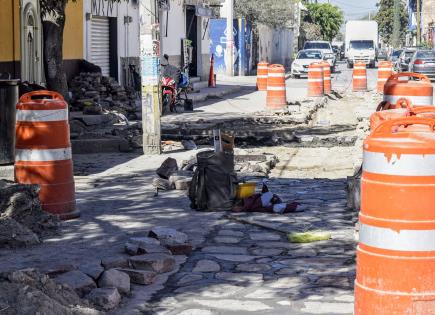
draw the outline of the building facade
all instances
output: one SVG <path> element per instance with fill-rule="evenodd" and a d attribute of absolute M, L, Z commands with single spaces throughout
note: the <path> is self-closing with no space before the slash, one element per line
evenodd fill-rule
<path fill-rule="evenodd" d="M 435 49 L 435 43 L 434 39 L 435 31 L 435 0 L 407 0 L 408 20 L 408 29 L 406 41 L 407 45 L 413 46 L 417 44 L 417 1 L 420 1 L 420 18 L 421 42 Z"/>
<path fill-rule="evenodd" d="M 189 71 L 190 76 L 197 76 L 204 80 L 208 78 L 210 63 L 210 53 L 209 49 L 210 43 L 210 19 L 213 18 L 213 11 L 210 6 L 219 6 L 222 1 L 218 0 L 166 0 L 167 6 L 160 9 L 160 17 L 161 53 L 169 55 L 169 62 L 173 65 L 181 68 L 188 63 L 190 64 Z"/>
<path fill-rule="evenodd" d="M 100 66 L 104 75 L 112 76 L 122 83 L 128 79 L 129 74 L 129 64 L 139 65 L 139 1 L 133 0 L 110 4 L 104 0 L 78 0 L 68 2 L 66 9 L 66 22 L 64 32 L 63 53 L 65 69 L 69 80 L 81 71 L 80 65 L 82 60 L 86 60 Z M 0 72 L 4 78 L 8 76 L 42 85 L 44 84 L 42 29 L 40 18 L 39 0 L 0 0 L 0 39 Z"/>
<path fill-rule="evenodd" d="M 42 30 L 40 18 L 39 0 L 0 0 L 0 73 L 5 77 L 18 78 L 33 83 L 40 84 L 44 83 L 42 37 Z M 83 44 L 82 37 L 83 25 L 82 20 L 83 0 L 78 0 L 74 3 L 68 3 L 66 10 L 67 18 L 64 33 L 64 42 L 63 51 L 65 68 L 69 69 L 73 69 L 79 64 L 79 60 L 83 59 Z"/>

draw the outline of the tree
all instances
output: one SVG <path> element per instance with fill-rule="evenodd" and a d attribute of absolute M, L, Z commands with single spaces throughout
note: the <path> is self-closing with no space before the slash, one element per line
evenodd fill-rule
<path fill-rule="evenodd" d="M 235 16 L 242 17 L 254 25 L 263 24 L 276 28 L 284 27 L 293 20 L 294 9 L 295 0 L 235 0 L 234 2 Z"/>
<path fill-rule="evenodd" d="M 326 3 L 319 4 L 315 3 L 306 4 L 307 9 L 307 13 L 304 19 L 304 22 L 311 23 L 317 25 L 320 29 L 321 35 L 321 39 L 331 41 L 339 33 L 341 25 L 344 21 L 343 12 L 336 6 Z"/>
<path fill-rule="evenodd" d="M 374 19 L 378 22 L 379 32 L 380 36 L 384 42 L 389 45 L 393 45 L 394 21 L 395 23 L 394 14 L 394 10 L 395 0 L 382 0 L 378 3 L 379 9 Z M 408 19 L 406 10 L 404 5 L 401 1 L 397 1 L 396 6 L 398 5 L 399 11 L 399 16 L 398 14 L 399 22 L 395 24 L 399 26 L 399 34 L 397 35 L 399 39 L 399 43 L 395 43 L 396 46 L 404 43 L 408 23 Z"/>
<path fill-rule="evenodd" d="M 68 0 L 39 0 L 41 11 L 41 17 L 43 33 L 43 42 L 44 64 L 45 76 L 48 88 L 58 92 L 65 96 L 67 95 L 68 89 L 66 75 L 63 63 L 63 35 L 66 19 L 65 10 Z M 111 3 L 123 1 L 121 0 L 103 0 Z M 77 0 L 70 0 L 74 2 Z"/>

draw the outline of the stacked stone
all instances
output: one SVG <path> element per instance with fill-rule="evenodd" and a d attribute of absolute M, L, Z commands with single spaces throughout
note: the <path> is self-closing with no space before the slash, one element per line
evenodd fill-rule
<path fill-rule="evenodd" d="M 70 91 L 72 94 L 72 100 L 71 105 L 73 111 L 82 111 L 86 114 L 101 114 L 105 110 L 112 110 L 120 112 L 130 119 L 137 119 L 136 113 L 139 102 L 138 95 L 133 89 L 123 87 L 113 78 L 102 76 L 101 73 L 81 73 L 80 75 L 74 78 L 70 84 Z"/>

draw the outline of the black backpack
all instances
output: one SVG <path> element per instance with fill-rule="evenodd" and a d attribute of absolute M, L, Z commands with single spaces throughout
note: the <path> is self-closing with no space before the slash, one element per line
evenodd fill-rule
<path fill-rule="evenodd" d="M 189 191 L 189 196 L 191 203 L 191 208 L 200 211 L 230 211 L 234 203 L 238 183 L 236 174 L 234 171 L 234 153 L 216 153 L 213 151 L 205 151 L 197 154 L 197 168 L 195 171 Z"/>

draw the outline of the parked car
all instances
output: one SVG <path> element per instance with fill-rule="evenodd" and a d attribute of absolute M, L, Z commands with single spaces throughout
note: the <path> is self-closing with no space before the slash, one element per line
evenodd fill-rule
<path fill-rule="evenodd" d="M 307 49 L 308 50 L 303 50 L 299 51 L 296 57 L 291 66 L 291 74 L 293 78 L 299 78 L 303 75 L 307 75 L 308 73 L 308 68 L 311 63 L 323 61 L 324 59 L 323 53 L 319 50 Z"/>
<path fill-rule="evenodd" d="M 396 62 L 403 50 L 401 49 L 399 50 L 393 50 L 388 59 L 388 60 L 393 62 L 394 63 Z"/>
<path fill-rule="evenodd" d="M 388 60 L 388 53 L 386 49 L 380 49 L 378 53 L 378 61 L 381 60 Z"/>
<path fill-rule="evenodd" d="M 409 62 L 410 62 L 412 57 L 417 50 L 416 48 L 405 48 L 400 55 L 396 61 L 395 65 L 395 69 L 398 71 L 402 72 L 404 71 L 408 71 L 409 66 Z"/>
<path fill-rule="evenodd" d="M 409 71 L 424 74 L 431 78 L 435 78 L 435 50 L 420 50 L 415 52 L 409 64 Z"/>
<path fill-rule="evenodd" d="M 335 70 L 336 60 L 336 56 L 333 50 L 330 42 L 324 41 L 306 41 L 304 45 L 304 50 L 310 49 L 319 50 L 322 52 L 324 60 L 325 60 L 329 63 L 331 67 L 331 71 L 334 72 Z"/>

